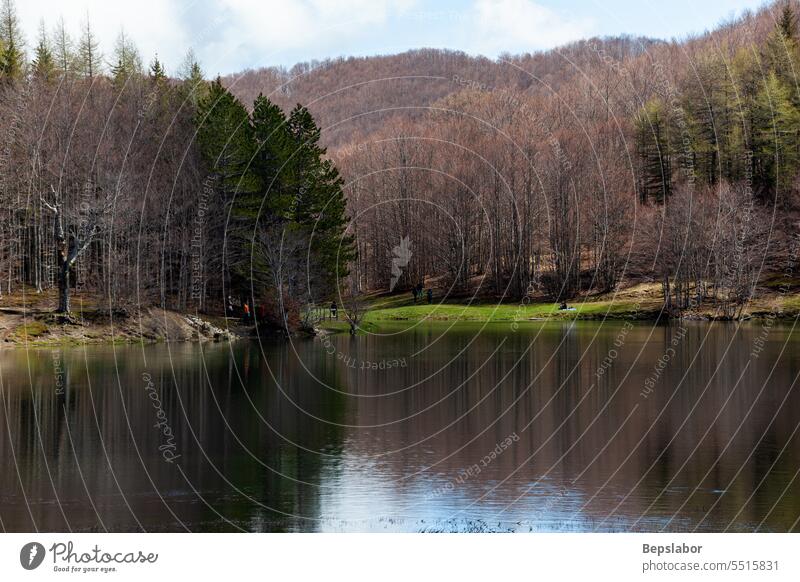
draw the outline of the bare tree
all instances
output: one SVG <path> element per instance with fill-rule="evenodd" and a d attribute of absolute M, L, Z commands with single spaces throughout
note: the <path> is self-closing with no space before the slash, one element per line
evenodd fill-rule
<path fill-rule="evenodd" d="M 107 198 L 104 204 L 98 207 L 89 207 L 80 214 L 70 214 L 56 189 L 51 188 L 52 195 L 49 201 L 42 197 L 41 204 L 53 214 L 53 227 L 58 275 L 59 302 L 56 312 L 66 314 L 70 314 L 70 273 L 76 264 L 77 260 L 97 237 L 101 235 L 101 230 L 113 205 L 113 197 Z"/>

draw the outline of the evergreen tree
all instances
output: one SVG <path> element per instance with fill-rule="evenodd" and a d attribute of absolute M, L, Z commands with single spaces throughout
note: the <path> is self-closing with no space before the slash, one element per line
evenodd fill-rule
<path fill-rule="evenodd" d="M 0 12 L 0 37 L 2 49 L 0 53 L 0 77 L 7 82 L 17 81 L 23 77 L 25 65 L 24 43 L 15 6 L 12 0 L 4 0 Z"/>
<path fill-rule="evenodd" d="M 187 53 L 178 71 L 178 76 L 181 80 L 180 91 L 183 98 L 189 101 L 192 105 L 196 107 L 199 100 L 201 100 L 205 94 L 207 87 L 202 70 L 191 48 Z"/>
<path fill-rule="evenodd" d="M 71 73 L 74 65 L 75 57 L 73 43 L 67 31 L 63 17 L 60 17 L 54 29 L 52 37 L 54 58 L 57 71 L 62 75 L 67 75 Z"/>
<path fill-rule="evenodd" d="M 769 70 L 774 72 L 782 82 L 789 84 L 795 81 L 796 68 L 795 66 L 798 61 L 798 48 L 795 16 L 791 5 L 788 1 L 784 6 L 775 28 L 769 36 L 764 49 L 764 60 Z M 800 101 L 795 97 L 795 103 L 800 105 Z"/>
<path fill-rule="evenodd" d="M 666 105 L 662 101 L 655 99 L 647 103 L 635 119 L 636 137 L 636 145 L 640 162 L 640 166 L 638 179 L 640 199 L 644 202 L 651 200 L 660 203 L 665 202 L 671 192 L 672 184 L 672 148 L 670 140 L 670 131 Z"/>
<path fill-rule="evenodd" d="M 790 190 L 800 167 L 800 112 L 791 100 L 792 92 L 779 78 L 774 70 L 769 75 L 756 98 L 753 120 L 754 125 L 753 130 L 754 182 L 767 197 L 782 203 L 786 202 L 785 194 Z"/>
<path fill-rule="evenodd" d="M 324 295 L 333 294 L 340 279 L 348 274 L 348 264 L 355 256 L 354 238 L 345 234 L 349 223 L 346 213 L 346 199 L 342 189 L 343 181 L 332 162 L 325 158 L 326 150 L 320 144 L 320 131 L 309 111 L 299 104 L 290 113 L 286 128 L 293 141 L 290 167 L 286 173 L 294 198 L 289 207 L 292 220 L 307 233 L 310 239 L 310 249 L 321 274 L 318 282 Z"/>
<path fill-rule="evenodd" d="M 78 48 L 77 61 L 77 68 L 79 72 L 84 78 L 91 79 L 102 72 L 101 63 L 102 59 L 102 55 L 99 49 L 99 45 L 87 15 Z"/>
<path fill-rule="evenodd" d="M 253 170 L 259 181 L 260 195 L 266 198 L 266 208 L 273 214 L 283 220 L 289 221 L 294 219 L 290 210 L 293 198 L 291 189 L 288 185 L 295 162 L 292 158 L 294 140 L 288 130 L 287 119 L 281 108 L 260 94 L 254 103 L 252 115 L 253 134 L 257 148 L 253 163 Z"/>
<path fill-rule="evenodd" d="M 131 40 L 126 36 L 124 30 L 121 30 L 116 41 L 114 51 L 114 63 L 111 68 L 112 79 L 116 89 L 121 90 L 130 77 L 140 75 L 142 71 L 141 59 L 138 50 Z"/>
<path fill-rule="evenodd" d="M 217 231 L 212 234 L 225 242 L 224 272 L 230 276 L 230 287 L 232 291 L 243 296 L 250 295 L 249 272 L 250 247 L 247 232 L 248 220 L 242 220 L 239 204 L 242 199 L 248 206 L 259 183 L 250 170 L 250 164 L 254 151 L 254 144 L 248 111 L 222 84 L 218 78 L 210 84 L 207 94 L 198 103 L 196 115 L 197 141 L 210 175 L 214 181 L 213 188 L 218 199 L 214 205 L 225 209 L 226 216 L 216 224 Z"/>
<path fill-rule="evenodd" d="M 691 142 L 694 176 L 707 185 L 715 185 L 721 180 L 733 181 L 743 177 L 742 153 L 744 145 L 742 141 L 743 128 L 741 115 L 737 114 L 742 105 L 741 98 L 728 71 L 728 64 L 716 52 L 700 57 L 682 92 L 683 110 L 686 114 L 687 128 Z"/>
<path fill-rule="evenodd" d="M 218 78 L 210 84 L 208 94 L 198 103 L 197 119 L 198 131 L 197 142 L 209 168 L 220 180 L 226 193 L 232 194 L 240 190 L 252 192 L 255 182 L 248 170 L 253 151 L 253 138 L 247 110 L 222 84 L 221 79 Z"/>
<path fill-rule="evenodd" d="M 777 26 L 780 33 L 783 38 L 788 39 L 795 40 L 797 32 L 796 27 L 796 19 L 790 3 L 788 0 L 783 6 Z"/>
<path fill-rule="evenodd" d="M 52 81 L 56 75 L 56 67 L 54 58 L 48 42 L 44 21 L 40 26 L 40 30 L 39 39 L 35 50 L 35 54 L 33 62 L 33 75 L 39 79 L 48 82 Z"/>
<path fill-rule="evenodd" d="M 156 84 L 161 84 L 165 82 L 167 78 L 167 76 L 163 66 L 156 55 L 153 60 L 150 66 L 150 79 Z"/>

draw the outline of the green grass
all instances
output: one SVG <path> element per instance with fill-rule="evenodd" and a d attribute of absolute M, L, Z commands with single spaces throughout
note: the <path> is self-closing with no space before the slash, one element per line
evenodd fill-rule
<path fill-rule="evenodd" d="M 41 336 L 49 332 L 49 327 L 43 322 L 34 320 L 23 324 L 14 329 L 14 339 L 19 342 L 23 343 L 32 341 Z"/>
<path fill-rule="evenodd" d="M 460 321 L 483 322 L 520 322 L 528 320 L 544 319 L 601 318 L 605 316 L 616 318 L 625 317 L 644 317 L 654 312 L 652 306 L 642 306 L 638 311 L 634 302 L 607 301 L 596 301 L 570 304 L 576 311 L 561 311 L 555 303 L 523 305 L 519 304 L 476 304 L 470 305 L 450 304 L 414 305 L 371 309 L 364 320 L 368 322 L 395 321 Z"/>
<path fill-rule="evenodd" d="M 660 306 L 660 302 L 645 302 L 638 306 L 634 301 L 617 301 L 605 300 L 571 303 L 569 307 L 574 307 L 576 311 L 561 311 L 555 303 L 520 304 L 516 303 L 490 304 L 482 303 L 414 304 L 403 296 L 378 297 L 370 303 L 370 308 L 359 327 L 363 332 L 377 329 L 382 324 L 401 321 L 414 322 L 430 321 L 507 323 L 542 320 L 603 319 L 655 318 Z M 319 323 L 318 327 L 332 333 L 345 333 L 349 331 L 349 326 L 345 320 L 326 320 Z"/>

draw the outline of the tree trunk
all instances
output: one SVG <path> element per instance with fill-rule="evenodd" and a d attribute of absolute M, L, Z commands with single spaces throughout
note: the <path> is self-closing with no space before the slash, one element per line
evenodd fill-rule
<path fill-rule="evenodd" d="M 60 260 L 58 281 L 59 295 L 59 303 L 57 312 L 67 314 L 70 312 L 69 290 L 69 266 L 67 262 L 68 261 Z"/>

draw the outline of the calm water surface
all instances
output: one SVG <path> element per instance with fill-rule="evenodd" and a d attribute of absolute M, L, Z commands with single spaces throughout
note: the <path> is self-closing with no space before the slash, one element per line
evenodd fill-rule
<path fill-rule="evenodd" d="M 526 323 L 513 331 L 510 325 L 431 324 L 383 328 L 380 334 L 295 341 L 290 343 L 243 341 L 232 344 L 125 346 L 0 351 L 0 524 L 5 531 L 680 531 L 796 531 L 800 529 L 800 393 L 795 384 L 800 367 L 800 334 L 787 325 L 698 324 Z"/>

